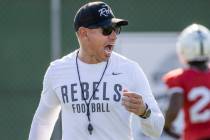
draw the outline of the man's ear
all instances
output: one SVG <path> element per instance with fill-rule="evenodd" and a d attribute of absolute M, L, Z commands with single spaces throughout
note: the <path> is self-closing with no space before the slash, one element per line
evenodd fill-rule
<path fill-rule="evenodd" d="M 79 27 L 78 31 L 78 35 L 82 38 L 85 39 L 83 38 L 87 38 L 87 29 L 83 27 Z"/>

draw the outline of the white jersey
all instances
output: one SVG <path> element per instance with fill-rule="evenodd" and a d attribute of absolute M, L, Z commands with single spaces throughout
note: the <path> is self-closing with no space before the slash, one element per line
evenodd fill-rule
<path fill-rule="evenodd" d="M 76 51 L 62 58 L 51 63 L 45 75 L 43 85 L 43 89 L 40 101 L 39 106 L 34 116 L 29 136 L 29 140 L 50 140 L 51 135 L 54 125 L 59 113 L 60 109 L 62 110 L 62 140 L 131 140 L 133 139 L 131 131 L 131 113 L 125 109 L 121 102 L 123 89 L 126 89 L 130 91 L 136 92 L 142 96 L 145 103 L 147 103 L 149 107 L 152 111 L 151 116 L 147 119 L 143 119 L 139 117 L 139 124 L 135 125 L 141 125 L 142 131 L 147 135 L 154 137 L 160 136 L 164 123 L 164 118 L 154 98 L 144 73 L 138 64 L 114 52 L 112 54 L 108 62 L 108 65 L 103 78 L 97 89 L 96 88 L 99 81 L 106 65 L 106 62 L 102 62 L 98 64 L 86 64 L 78 59 L 79 72 L 81 77 L 82 87 L 84 91 L 82 95 L 76 65 Z M 87 112 L 87 107 L 84 100 L 85 98 L 88 102 L 95 89 L 97 90 L 90 102 L 90 119 L 94 129 L 91 136 L 87 128 L 89 122 L 86 114 Z"/>

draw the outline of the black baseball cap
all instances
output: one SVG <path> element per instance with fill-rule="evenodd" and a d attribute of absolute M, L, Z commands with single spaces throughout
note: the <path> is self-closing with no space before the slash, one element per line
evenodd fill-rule
<path fill-rule="evenodd" d="M 94 28 L 110 26 L 114 25 L 113 24 L 117 26 L 123 26 L 128 25 L 128 21 L 123 19 L 115 18 L 115 17 L 110 7 L 110 6 L 105 3 L 100 1 L 95 1 L 97 2 L 90 2 L 82 6 L 77 12 L 74 19 L 74 27 L 75 31 L 78 31 L 79 27 Z"/>

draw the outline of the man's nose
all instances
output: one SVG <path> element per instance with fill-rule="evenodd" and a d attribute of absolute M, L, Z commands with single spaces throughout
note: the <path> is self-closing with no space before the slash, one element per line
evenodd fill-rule
<path fill-rule="evenodd" d="M 109 36 L 110 39 L 115 40 L 117 39 L 117 35 L 115 31 L 113 30 L 111 34 Z"/>

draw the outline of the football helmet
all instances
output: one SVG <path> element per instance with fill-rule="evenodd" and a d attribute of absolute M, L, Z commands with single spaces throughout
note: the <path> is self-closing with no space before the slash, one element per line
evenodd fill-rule
<path fill-rule="evenodd" d="M 210 32 L 205 26 L 197 24 L 192 24 L 184 29 L 179 36 L 176 44 L 177 50 L 178 55 L 181 60 L 181 62 L 185 63 L 195 61 L 204 61 L 209 60 L 210 56 Z"/>

